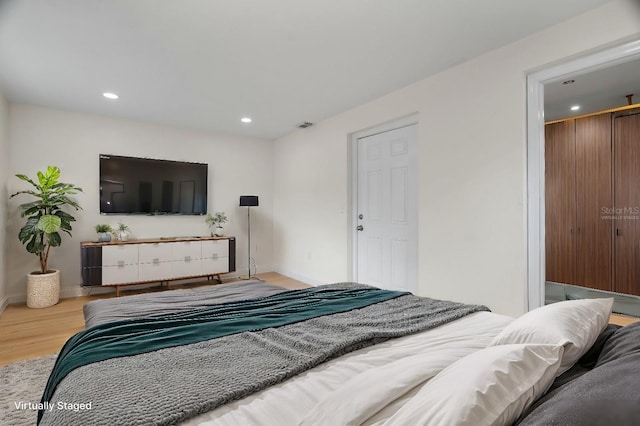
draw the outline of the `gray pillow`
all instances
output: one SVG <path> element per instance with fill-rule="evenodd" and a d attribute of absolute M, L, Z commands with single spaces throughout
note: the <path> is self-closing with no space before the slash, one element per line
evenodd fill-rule
<path fill-rule="evenodd" d="M 533 425 L 594 426 L 604 425 L 633 426 L 640 425 L 640 323 L 614 330 L 604 342 L 595 368 L 551 391 L 538 401 L 534 407 L 518 424 L 529 426 Z"/>
<path fill-rule="evenodd" d="M 636 323 L 620 328 L 609 337 L 604 343 L 595 367 L 597 368 L 608 363 L 622 358 L 628 356 L 640 353 L 640 322 L 636 322 Z"/>

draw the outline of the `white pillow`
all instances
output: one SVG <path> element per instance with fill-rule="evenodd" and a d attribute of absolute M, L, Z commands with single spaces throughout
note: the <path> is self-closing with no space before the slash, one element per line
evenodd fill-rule
<path fill-rule="evenodd" d="M 521 343 L 530 343 L 560 345 L 564 346 L 564 352 L 561 365 L 557 373 L 558 376 L 573 366 L 590 348 L 608 323 L 613 303 L 613 298 L 601 299 L 585 299 L 564 301 L 551 304 L 535 309 L 517 318 L 495 337 L 491 345 L 497 345 Z"/>
<path fill-rule="evenodd" d="M 473 353 L 455 362 L 443 370 L 420 389 L 416 395 L 387 421 L 384 425 L 446 425 L 467 426 L 512 424 L 527 408 L 549 388 L 553 381 L 564 350 L 561 346 L 547 345 L 527 345 L 519 344 L 488 347 Z"/>

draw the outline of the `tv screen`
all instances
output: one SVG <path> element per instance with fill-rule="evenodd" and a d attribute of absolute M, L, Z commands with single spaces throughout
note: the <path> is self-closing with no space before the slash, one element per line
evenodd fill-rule
<path fill-rule="evenodd" d="M 164 214 L 203 215 L 207 213 L 207 185 L 208 165 L 203 163 L 194 163 L 100 154 L 100 213 L 105 214 Z"/>

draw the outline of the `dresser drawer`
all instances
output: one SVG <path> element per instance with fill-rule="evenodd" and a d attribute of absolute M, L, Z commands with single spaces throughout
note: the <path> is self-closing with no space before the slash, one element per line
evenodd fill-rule
<path fill-rule="evenodd" d="M 148 263 L 167 262 L 172 260 L 172 243 L 154 243 L 150 244 L 139 244 L 139 261 L 141 264 Z"/>
<path fill-rule="evenodd" d="M 172 272 L 171 274 L 173 278 L 188 277 L 202 275 L 202 263 L 201 259 L 191 259 L 187 260 L 177 260 L 172 262 Z"/>
<path fill-rule="evenodd" d="M 229 254 L 229 240 L 215 240 L 213 241 L 202 241 L 202 259 L 208 259 L 215 260 L 221 258 L 228 258 Z"/>
<path fill-rule="evenodd" d="M 147 263 L 139 263 L 139 281 L 161 281 L 172 278 L 172 262 L 161 262 L 157 262 Z"/>
<path fill-rule="evenodd" d="M 102 247 L 102 266 L 111 266 L 134 265 L 138 264 L 138 246 L 134 245 L 125 244 L 123 245 L 109 245 Z"/>
<path fill-rule="evenodd" d="M 133 265 L 127 264 L 116 266 L 103 266 L 102 271 L 102 285 L 137 282 L 139 279 L 138 268 L 138 264 Z"/>
<path fill-rule="evenodd" d="M 214 259 L 210 258 L 202 259 L 202 274 L 216 274 L 229 272 L 229 261 L 228 257 L 219 257 L 221 258 Z"/>
<path fill-rule="evenodd" d="M 172 255 L 172 259 L 175 261 L 187 261 L 190 259 L 201 259 L 202 245 L 200 241 L 185 241 L 183 242 L 177 242 L 171 243 Z"/>

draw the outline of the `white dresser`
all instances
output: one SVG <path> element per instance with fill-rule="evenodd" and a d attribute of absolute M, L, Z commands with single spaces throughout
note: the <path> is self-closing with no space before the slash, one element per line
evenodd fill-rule
<path fill-rule="evenodd" d="M 117 295 L 119 295 L 120 286 L 152 282 L 167 282 L 174 280 L 205 276 L 211 279 L 216 278 L 220 283 L 220 275 L 235 271 L 235 237 L 194 237 L 192 238 L 173 238 L 102 243 L 96 242 L 81 242 L 83 286 L 115 286 Z"/>

